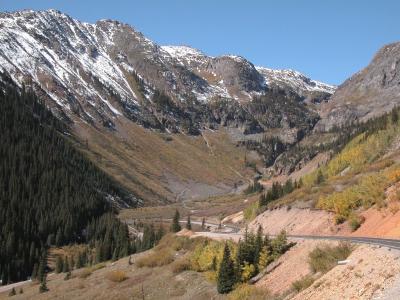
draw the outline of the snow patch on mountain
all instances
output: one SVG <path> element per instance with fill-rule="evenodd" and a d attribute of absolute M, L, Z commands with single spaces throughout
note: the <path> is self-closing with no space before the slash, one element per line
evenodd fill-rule
<path fill-rule="evenodd" d="M 160 116 L 156 116 L 152 96 L 157 91 L 165 93 L 174 101 L 183 101 L 194 97 L 199 101 L 204 103 L 217 98 L 228 98 L 244 103 L 266 92 L 269 85 L 274 85 L 307 97 L 307 92 L 323 92 L 329 95 L 334 92 L 335 87 L 311 79 L 298 72 L 290 70 L 275 70 L 255 66 L 243 57 L 234 55 L 209 56 L 196 49 L 186 46 L 159 46 L 127 24 L 111 20 L 101 20 L 93 24 L 81 22 L 55 10 L 39 11 L 27 10 L 13 13 L 0 13 L 0 70 L 6 71 L 20 86 L 24 83 L 45 92 L 55 103 L 51 106 L 63 110 L 67 116 L 77 116 L 89 122 L 93 120 L 107 125 L 113 119 L 124 114 L 133 120 L 150 127 L 156 126 L 159 121 L 166 122 Z M 176 116 L 170 111 L 165 111 L 164 117 L 173 123 L 177 123 Z"/>
<path fill-rule="evenodd" d="M 283 88 L 286 86 L 290 86 L 297 92 L 303 91 L 314 92 L 322 92 L 330 94 L 334 93 L 337 87 L 333 85 L 328 84 L 313 80 L 301 73 L 290 69 L 276 70 L 258 66 L 256 68 L 260 74 L 264 75 L 266 85 L 275 84 Z"/>
<path fill-rule="evenodd" d="M 171 57 L 182 65 L 190 65 L 194 63 L 198 64 L 204 62 L 204 61 L 207 57 L 200 51 L 196 49 L 186 46 L 160 46 L 161 50 L 169 56 Z"/>

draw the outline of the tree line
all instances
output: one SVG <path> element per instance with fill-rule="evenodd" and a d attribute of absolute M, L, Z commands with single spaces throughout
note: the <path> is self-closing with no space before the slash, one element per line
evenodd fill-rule
<path fill-rule="evenodd" d="M 131 201 L 128 193 L 113 181 L 78 151 L 63 133 L 68 130 L 44 105 L 33 93 L 24 89 L 20 90 L 10 84 L 0 88 L 0 166 L 0 278 L 4 284 L 25 279 L 31 275 L 35 264 L 39 263 L 48 247 L 55 245 L 60 246 L 72 243 L 83 243 L 88 242 L 95 247 L 102 247 L 102 258 L 107 258 L 115 254 L 120 257 L 128 252 L 129 237 L 126 225 L 120 223 L 114 216 L 115 208 L 105 199 L 109 195 L 118 197 L 127 202 Z"/>
<path fill-rule="evenodd" d="M 225 245 L 222 259 L 217 269 L 216 265 L 214 269 L 218 270 L 217 281 L 217 288 L 219 293 L 228 293 L 233 290 L 236 284 L 243 282 L 248 282 L 251 278 L 255 276 L 294 245 L 294 243 L 288 243 L 286 234 L 283 230 L 275 239 L 270 239 L 268 235 L 264 236 L 263 235 L 261 227 L 259 227 L 256 234 L 250 233 L 246 230 L 243 239 L 239 240 L 235 253 L 237 254 L 233 255 L 233 251 L 227 242 Z"/>

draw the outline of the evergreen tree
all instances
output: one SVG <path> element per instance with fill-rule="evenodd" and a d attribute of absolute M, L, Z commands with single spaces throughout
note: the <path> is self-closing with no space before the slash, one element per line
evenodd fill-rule
<path fill-rule="evenodd" d="M 176 210 L 171 226 L 171 231 L 174 232 L 179 232 L 181 229 L 181 227 L 179 223 L 180 217 L 179 211 L 177 210 Z"/>
<path fill-rule="evenodd" d="M 68 259 L 69 258 L 65 257 L 65 260 L 64 260 L 62 272 L 65 273 L 69 272 L 70 271 Z"/>
<path fill-rule="evenodd" d="M 217 269 L 217 259 L 215 255 L 212 260 L 211 270 L 216 271 Z"/>
<path fill-rule="evenodd" d="M 160 241 L 161 239 L 164 235 L 165 234 L 163 226 L 162 227 L 161 223 L 156 234 L 155 241 L 156 239 L 156 242 Z"/>
<path fill-rule="evenodd" d="M 391 113 L 391 120 L 393 124 L 396 124 L 397 123 L 399 118 L 398 111 L 397 109 L 393 109 Z"/>
<path fill-rule="evenodd" d="M 269 260 L 267 247 L 265 246 L 263 246 L 261 250 L 258 262 L 258 270 L 260 271 L 264 269 L 268 264 Z"/>
<path fill-rule="evenodd" d="M 272 251 L 275 256 L 278 256 L 282 254 L 287 250 L 289 246 L 287 242 L 287 236 L 285 231 L 283 230 L 282 230 L 275 239 L 274 238 L 271 242 Z"/>
<path fill-rule="evenodd" d="M 113 252 L 112 259 L 113 262 L 117 261 L 118 257 L 118 251 L 117 253 L 118 249 L 116 247 Z"/>
<path fill-rule="evenodd" d="M 39 292 L 42 293 L 49 291 L 49 289 L 47 287 L 47 281 L 46 274 L 45 274 L 42 281 L 41 282 L 40 286 L 39 287 Z"/>
<path fill-rule="evenodd" d="M 191 230 L 192 229 L 190 217 L 190 213 L 187 218 L 186 229 Z"/>
<path fill-rule="evenodd" d="M 64 280 L 68 280 L 71 279 L 72 275 L 70 270 L 69 269 L 66 273 L 65 278 L 64 276 Z"/>
<path fill-rule="evenodd" d="M 57 273 L 61 273 L 63 270 L 63 261 L 61 257 L 59 256 L 58 255 L 56 259 L 56 263 L 55 272 Z"/>
<path fill-rule="evenodd" d="M 259 225 L 255 241 L 254 258 L 254 265 L 256 269 L 257 273 L 258 271 L 258 266 L 260 255 L 262 248 L 263 241 L 262 230 L 261 225 Z"/>
<path fill-rule="evenodd" d="M 217 289 L 220 294 L 223 294 L 228 293 L 233 290 L 233 287 L 235 283 L 235 277 L 234 264 L 231 258 L 230 251 L 230 250 L 227 243 L 226 242 L 224 249 L 223 257 L 220 266 L 217 279 Z"/>
<path fill-rule="evenodd" d="M 8 296 L 9 294 L 9 297 L 15 296 L 16 295 L 16 291 L 15 288 L 11 288 L 13 289 L 9 292 Z"/>
<path fill-rule="evenodd" d="M 63 243 L 63 237 L 62 230 L 59 228 L 56 235 L 56 239 L 55 241 L 57 247 L 58 245 L 58 247 L 62 245 Z"/>
<path fill-rule="evenodd" d="M 46 264 L 47 256 L 47 255 L 45 251 L 42 255 L 39 265 L 38 269 L 38 273 L 37 278 L 39 282 L 43 282 L 46 276 L 46 268 L 47 262 Z"/>
<path fill-rule="evenodd" d="M 82 268 L 84 264 L 83 263 L 82 253 L 78 253 L 78 254 L 75 261 L 75 268 L 77 269 Z"/>
<path fill-rule="evenodd" d="M 58 119 L 44 106 L 44 102 L 39 99 L 30 91 L 18 90 L 5 75 L 0 74 L 0 158 L 0 240 L 0 278 L 6 282 L 26 280 L 29 276 L 37 274 L 43 248 L 52 245 L 62 246 L 67 244 L 87 242 L 93 244 L 98 240 L 103 240 L 107 231 L 120 232 L 124 226 L 115 216 L 113 206 L 105 199 L 105 195 L 116 196 L 134 206 L 129 194 L 83 155 L 70 140 L 68 127 Z M 112 235 L 111 246 L 120 249 L 119 255 L 125 254 L 130 235 Z M 35 273 L 33 268 L 37 264 Z"/>
<path fill-rule="evenodd" d="M 33 267 L 33 270 L 31 275 L 31 279 L 33 280 L 37 279 L 38 275 L 38 265 L 36 262 Z"/>
<path fill-rule="evenodd" d="M 19 291 L 19 294 L 23 294 L 24 292 L 22 286 Z"/>
<path fill-rule="evenodd" d="M 73 270 L 75 265 L 75 261 L 73 256 L 71 254 L 70 259 L 69 266 L 70 270 Z"/>
<path fill-rule="evenodd" d="M 323 174 L 321 170 L 322 169 L 319 169 L 317 175 L 316 183 L 319 184 L 323 183 L 325 179 Z"/>

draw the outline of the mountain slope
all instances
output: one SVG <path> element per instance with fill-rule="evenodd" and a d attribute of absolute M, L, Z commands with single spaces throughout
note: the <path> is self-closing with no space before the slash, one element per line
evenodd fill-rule
<path fill-rule="evenodd" d="M 26 11 L 0 14 L 0 69 L 8 73 L 18 85 L 31 87 L 57 117 L 65 122 L 80 142 L 76 145 L 107 173 L 111 175 L 140 197 L 151 202 L 207 196 L 232 191 L 235 186 L 245 183 L 252 174 L 245 166 L 246 149 L 237 146 L 237 141 L 249 138 L 258 140 L 265 134 L 279 136 L 283 141 L 293 144 L 313 129 L 318 119 L 314 104 L 330 97 L 335 87 L 316 82 L 294 71 L 275 71 L 255 66 L 243 57 L 229 55 L 210 57 L 193 48 L 181 46 L 159 46 L 128 25 L 116 21 L 101 20 L 93 24 L 81 22 L 55 10 L 41 11 Z M 249 156 L 257 165 L 261 159 L 253 150 Z"/>
<path fill-rule="evenodd" d="M 58 246 L 72 243 L 93 242 L 104 237 L 104 233 L 100 233 L 95 239 L 92 232 L 84 231 L 87 225 L 119 207 L 135 206 L 141 201 L 128 193 L 101 171 L 75 148 L 67 138 L 68 134 L 64 125 L 43 106 L 34 95 L 22 91 L 21 95 L 13 86 L 2 86 L 0 90 L 0 106 L 2 113 L 0 117 L 0 157 L 0 237 L 0 277 L 3 283 L 25 279 L 32 274 L 33 265 L 43 257 L 46 247 L 52 245 Z M 103 228 L 119 234 L 119 229 L 124 230 L 112 216 Z M 119 240 L 113 240 L 114 246 L 122 247 Z M 122 235 L 124 242 L 127 242 L 127 235 Z"/>
<path fill-rule="evenodd" d="M 321 121 L 317 124 L 317 129 L 322 130 L 327 130 L 334 126 L 357 120 L 364 121 L 368 119 L 382 114 L 389 111 L 394 107 L 399 105 L 400 99 L 400 43 L 392 43 L 381 48 L 367 67 L 355 74 L 341 85 L 339 87 L 328 103 L 324 104 L 321 108 Z"/>
<path fill-rule="evenodd" d="M 83 23 L 55 10 L 47 11 L 25 11 L 0 14 L 0 67 L 9 73 L 20 84 L 32 84 L 37 91 L 49 96 L 52 109 L 71 119 L 80 118 L 86 122 L 114 128 L 114 119 L 123 115 L 136 122 L 147 127 L 183 131 L 189 127 L 201 128 L 206 125 L 220 124 L 221 120 L 215 119 L 213 110 L 206 104 L 209 100 L 223 98 L 234 99 L 236 103 L 249 102 L 253 96 L 268 93 L 269 85 L 289 93 L 293 93 L 301 99 L 312 96 L 310 92 L 319 91 L 317 98 L 327 98 L 334 90 L 333 86 L 317 83 L 296 72 L 278 71 L 256 68 L 252 63 L 241 57 L 230 55 L 215 57 L 206 56 L 199 51 L 188 47 L 165 46 L 161 47 L 149 40 L 129 26 L 115 21 L 102 20 L 94 24 Z M 168 96 L 161 99 L 153 96 L 161 92 Z M 190 120 L 190 124 L 186 125 L 184 120 Z"/>

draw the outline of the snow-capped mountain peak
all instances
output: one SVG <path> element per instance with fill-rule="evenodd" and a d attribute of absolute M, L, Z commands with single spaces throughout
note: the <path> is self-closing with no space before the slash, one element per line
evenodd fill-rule
<path fill-rule="evenodd" d="M 201 56 L 205 56 L 200 50 L 187 46 L 177 46 L 170 45 L 166 46 L 161 46 L 161 48 L 174 58 L 183 58 L 193 56 L 191 57 Z"/>
<path fill-rule="evenodd" d="M 337 87 L 333 85 L 326 84 L 319 81 L 313 80 L 309 78 L 303 74 L 297 71 L 289 69 L 276 70 L 263 67 L 255 67 L 264 77 L 267 85 L 275 85 L 279 86 L 283 88 L 288 86 L 292 88 L 299 93 L 310 92 L 321 92 L 331 94 L 333 94 Z"/>
<path fill-rule="evenodd" d="M 328 96 L 334 91 L 334 87 L 312 80 L 295 71 L 270 69 L 257 67 L 241 56 L 225 55 L 216 57 L 208 56 L 196 49 L 186 46 L 159 46 L 129 25 L 114 20 L 101 20 L 93 24 L 78 21 L 59 11 L 53 9 L 44 11 L 27 10 L 11 13 L 0 13 L 0 70 L 9 74 L 21 87 L 23 83 L 49 99 L 48 103 L 50 107 L 61 115 L 91 123 L 109 124 L 113 128 L 116 119 L 123 116 L 149 127 L 173 127 L 190 113 L 185 103 L 187 99 L 193 99 L 205 106 L 212 99 L 230 99 L 240 104 L 251 102 L 253 97 L 263 95 L 270 86 L 291 91 L 303 97 L 308 97 L 316 91 Z M 153 96 L 163 94 L 170 98 L 162 107 Z"/>

